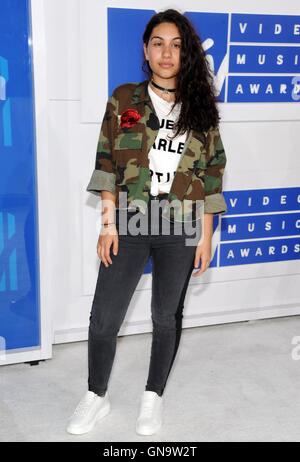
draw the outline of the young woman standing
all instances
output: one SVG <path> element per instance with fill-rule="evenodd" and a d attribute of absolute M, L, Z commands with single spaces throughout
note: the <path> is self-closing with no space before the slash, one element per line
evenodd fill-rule
<path fill-rule="evenodd" d="M 116 88 L 108 101 L 99 139 L 95 168 L 87 190 L 102 197 L 102 227 L 97 246 L 98 255 L 101 261 L 90 318 L 88 349 L 89 376 L 88 389 L 68 423 L 67 431 L 75 435 L 89 432 L 99 420 L 109 413 L 110 405 L 107 388 L 115 355 L 117 336 L 132 296 L 150 256 L 153 263 L 151 308 L 153 328 L 151 354 L 148 379 L 141 399 L 140 410 L 136 423 L 136 432 L 141 435 L 150 435 L 158 431 L 162 424 L 162 395 L 177 352 L 180 339 L 185 295 L 193 269 L 200 267 L 192 276 L 200 276 L 208 268 L 211 258 L 211 248 L 213 215 L 227 212 L 227 208 L 222 192 L 222 176 L 227 162 L 218 128 L 219 119 L 212 76 L 200 40 L 188 19 L 176 10 L 170 9 L 154 15 L 147 25 L 143 37 L 145 62 L 149 79 L 142 82 L 124 84 Z M 170 232 L 166 234 L 162 229 L 161 201 L 175 198 L 181 204 L 184 199 L 191 199 L 193 206 L 198 199 L 204 202 L 201 240 L 186 246 L 187 235 L 180 223 L 181 235 L 175 232 L 175 220 L 170 219 Z M 128 222 L 147 216 L 146 232 L 136 234 Z M 126 232 L 121 231 L 123 209 L 119 197 L 120 192 L 127 193 L 126 212 Z"/>

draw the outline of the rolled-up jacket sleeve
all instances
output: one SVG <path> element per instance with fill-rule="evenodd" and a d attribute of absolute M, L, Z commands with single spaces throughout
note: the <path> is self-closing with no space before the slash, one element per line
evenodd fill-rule
<path fill-rule="evenodd" d="M 223 214 L 227 212 L 227 205 L 222 190 L 223 176 L 227 159 L 219 130 L 219 128 L 215 128 L 208 131 L 207 138 L 207 145 L 206 147 L 208 156 L 207 165 L 205 171 L 205 175 L 203 176 L 205 192 L 204 213 Z"/>
<path fill-rule="evenodd" d="M 114 94 L 109 97 L 107 102 L 104 116 L 102 122 L 98 140 L 96 155 L 95 167 L 86 190 L 98 196 L 102 190 L 106 190 L 115 193 L 115 189 L 116 170 L 113 152 L 113 139 L 115 126 L 117 118 L 117 101 Z"/>

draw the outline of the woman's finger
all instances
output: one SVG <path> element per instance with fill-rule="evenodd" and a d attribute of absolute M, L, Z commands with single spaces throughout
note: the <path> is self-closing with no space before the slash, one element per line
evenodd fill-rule
<path fill-rule="evenodd" d="M 210 262 L 206 259 L 202 259 L 201 264 L 201 270 L 204 271 L 206 271 L 204 270 L 208 268 L 207 267 L 209 263 Z"/>
<path fill-rule="evenodd" d="M 101 257 L 101 246 L 99 243 L 97 246 L 97 254 L 100 259 Z"/>
<path fill-rule="evenodd" d="M 202 248 L 198 247 L 196 249 L 194 261 L 194 268 L 198 268 L 199 266 L 201 255 L 201 249 Z"/>
<path fill-rule="evenodd" d="M 108 266 L 105 256 L 105 250 L 104 246 L 102 246 L 101 251 L 101 261 L 106 267 Z"/>
<path fill-rule="evenodd" d="M 118 254 L 118 250 L 119 244 L 118 236 L 114 236 L 113 241 L 113 254 L 116 255 Z"/>
<path fill-rule="evenodd" d="M 196 277 L 201 275 L 204 271 L 205 272 L 208 267 L 210 263 L 209 260 L 205 259 L 201 259 L 201 265 L 200 269 L 192 274 L 192 276 Z"/>
<path fill-rule="evenodd" d="M 112 264 L 112 261 L 110 255 L 110 250 L 112 242 L 110 241 L 109 240 L 106 244 L 105 249 L 105 253 L 106 261 L 110 264 Z"/>

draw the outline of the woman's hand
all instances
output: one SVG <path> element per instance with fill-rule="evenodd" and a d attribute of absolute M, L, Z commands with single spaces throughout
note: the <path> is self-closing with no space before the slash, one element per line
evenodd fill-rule
<path fill-rule="evenodd" d="M 200 242 L 196 248 L 194 263 L 194 268 L 198 268 L 199 264 L 201 258 L 201 266 L 199 270 L 193 273 L 192 272 L 192 276 L 196 277 L 201 275 L 209 266 L 211 259 L 211 247 L 212 249 L 211 239 L 207 239 L 207 240 L 200 241 Z"/>
<path fill-rule="evenodd" d="M 118 244 L 119 240 L 118 237 L 118 233 L 115 225 L 113 224 L 106 227 L 102 227 L 99 237 L 97 245 L 97 253 L 99 257 L 106 267 L 113 263 L 110 256 L 110 250 L 112 244 L 113 255 L 117 255 L 118 251 Z"/>
<path fill-rule="evenodd" d="M 196 248 L 194 263 L 194 268 L 197 268 L 201 258 L 201 265 L 200 269 L 192 274 L 192 276 L 196 277 L 201 275 L 209 266 L 211 260 L 212 248 L 213 224 L 213 213 L 204 213 L 203 225 L 202 232 L 202 236 Z"/>

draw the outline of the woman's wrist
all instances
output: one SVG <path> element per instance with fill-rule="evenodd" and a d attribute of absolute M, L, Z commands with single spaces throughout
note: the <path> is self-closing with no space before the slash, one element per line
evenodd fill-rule
<path fill-rule="evenodd" d="M 204 214 L 204 218 L 203 227 L 202 232 L 203 230 L 203 241 L 207 243 L 211 242 L 213 234 L 213 214 Z"/>
<path fill-rule="evenodd" d="M 115 225 L 115 222 L 112 222 L 108 223 L 102 223 L 103 228 L 104 227 L 107 227 L 111 225 Z"/>

